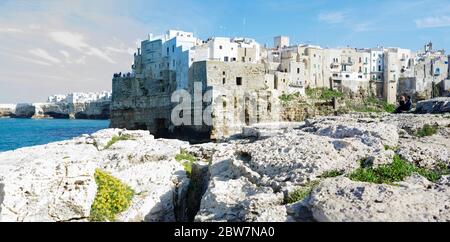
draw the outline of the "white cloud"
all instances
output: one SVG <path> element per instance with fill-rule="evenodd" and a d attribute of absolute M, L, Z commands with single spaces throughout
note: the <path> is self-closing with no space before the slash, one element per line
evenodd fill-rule
<path fill-rule="evenodd" d="M 74 62 L 71 60 L 71 56 L 69 52 L 65 50 L 60 50 L 59 53 L 64 56 L 66 64 L 67 62 L 67 64 L 71 64 Z"/>
<path fill-rule="evenodd" d="M 135 50 L 133 48 L 129 47 L 128 48 L 124 47 L 117 48 L 117 47 L 108 46 L 104 48 L 107 53 L 117 53 L 130 54 L 130 55 L 134 54 Z"/>
<path fill-rule="evenodd" d="M 80 58 L 75 60 L 75 63 L 78 64 L 86 64 L 86 56 L 84 56 L 80 57 Z"/>
<path fill-rule="evenodd" d="M 26 57 L 20 56 L 16 56 L 18 55 L 14 56 L 15 57 L 21 60 L 35 64 L 46 66 L 51 66 L 53 65 L 43 61 L 41 61 Z"/>
<path fill-rule="evenodd" d="M 108 54 L 97 48 L 90 45 L 86 42 L 84 37 L 82 34 L 65 31 L 57 31 L 55 32 L 50 32 L 49 35 L 50 38 L 57 43 L 74 49 L 78 51 L 86 54 L 90 56 L 95 56 L 113 64 L 116 63 Z"/>
<path fill-rule="evenodd" d="M 358 32 L 364 32 L 371 31 L 375 30 L 374 23 L 375 22 L 365 22 L 361 23 L 357 23 L 353 28 L 353 31 Z"/>
<path fill-rule="evenodd" d="M 23 33 L 26 32 L 22 30 L 22 29 L 10 27 L 0 27 L 0 33 Z"/>
<path fill-rule="evenodd" d="M 450 25 L 450 16 L 442 16 L 438 17 L 428 17 L 420 19 L 415 20 L 417 28 L 428 28 L 445 27 L 449 27 Z"/>
<path fill-rule="evenodd" d="M 319 21 L 331 24 L 336 24 L 344 22 L 346 18 L 347 14 L 346 12 L 342 11 L 336 11 L 332 12 L 323 12 L 318 15 L 318 19 Z"/>
<path fill-rule="evenodd" d="M 60 50 L 59 52 L 66 58 L 70 58 L 70 56 L 69 52 L 68 52 L 64 50 Z"/>
<path fill-rule="evenodd" d="M 58 59 L 59 58 L 54 57 L 47 52 L 46 50 L 39 48 L 36 49 L 32 49 L 28 52 L 35 56 L 50 62 L 53 63 L 58 64 L 62 62 Z"/>

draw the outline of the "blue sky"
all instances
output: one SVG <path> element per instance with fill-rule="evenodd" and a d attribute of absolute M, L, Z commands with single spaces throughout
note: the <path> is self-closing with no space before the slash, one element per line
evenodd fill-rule
<path fill-rule="evenodd" d="M 409 48 L 413 50 L 420 49 L 427 41 L 433 41 L 435 48 L 450 50 L 450 0 L 368 0 L 362 1 L 332 0 L 216 0 L 212 1 L 200 0 L 166 0 L 162 1 L 146 0 L 0 0 L 0 103 L 45 101 L 47 95 L 77 91 L 92 91 L 111 90 L 111 73 L 130 70 L 133 51 L 137 47 L 137 43 L 149 33 L 160 34 L 169 29 L 179 29 L 193 32 L 203 40 L 211 36 L 246 36 L 254 38 L 261 43 L 271 45 L 273 36 L 283 34 L 291 37 L 291 43 L 309 43 L 329 47 L 351 46 L 356 47 L 390 46 Z"/>

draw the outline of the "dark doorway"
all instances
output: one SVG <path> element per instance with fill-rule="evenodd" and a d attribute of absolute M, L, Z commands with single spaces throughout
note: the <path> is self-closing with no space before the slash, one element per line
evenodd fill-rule
<path fill-rule="evenodd" d="M 168 127 L 166 125 L 166 119 L 160 118 L 159 119 L 155 119 L 155 125 L 156 129 L 155 136 L 157 138 L 161 138 L 168 137 L 169 133 Z"/>

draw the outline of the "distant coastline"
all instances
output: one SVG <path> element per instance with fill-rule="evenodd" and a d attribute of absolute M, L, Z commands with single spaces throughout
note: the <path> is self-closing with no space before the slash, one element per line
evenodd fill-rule
<path fill-rule="evenodd" d="M 97 93 L 73 93 L 65 95 L 55 95 L 48 97 L 47 102 L 41 103 L 29 103 L 7 104 L 0 104 L 0 117 L 23 118 L 31 118 L 40 119 L 44 118 L 61 119 L 83 119 L 106 120 L 110 118 L 111 92 L 99 92 Z"/>

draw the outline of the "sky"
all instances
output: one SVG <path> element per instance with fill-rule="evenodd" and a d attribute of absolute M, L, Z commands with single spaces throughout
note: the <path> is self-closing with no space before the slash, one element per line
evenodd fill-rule
<path fill-rule="evenodd" d="M 0 103 L 43 102 L 50 95 L 74 92 L 111 90 L 111 81 L 113 73 L 130 71 L 134 53 L 140 42 L 150 34 L 159 35 L 170 29 L 190 31 L 203 40 L 213 36 L 236 37 L 252 37 L 262 44 L 273 45 L 273 36 L 282 35 L 290 36 L 291 43 L 305 43 L 319 45 L 326 47 L 339 47 L 350 46 L 359 48 L 380 46 L 408 48 L 414 50 L 422 49 L 425 43 L 432 41 L 435 48 L 450 50 L 450 0 L 366 0 L 362 1 L 338 0 L 166 0 L 160 1 L 150 0 L 0 0 Z"/>

